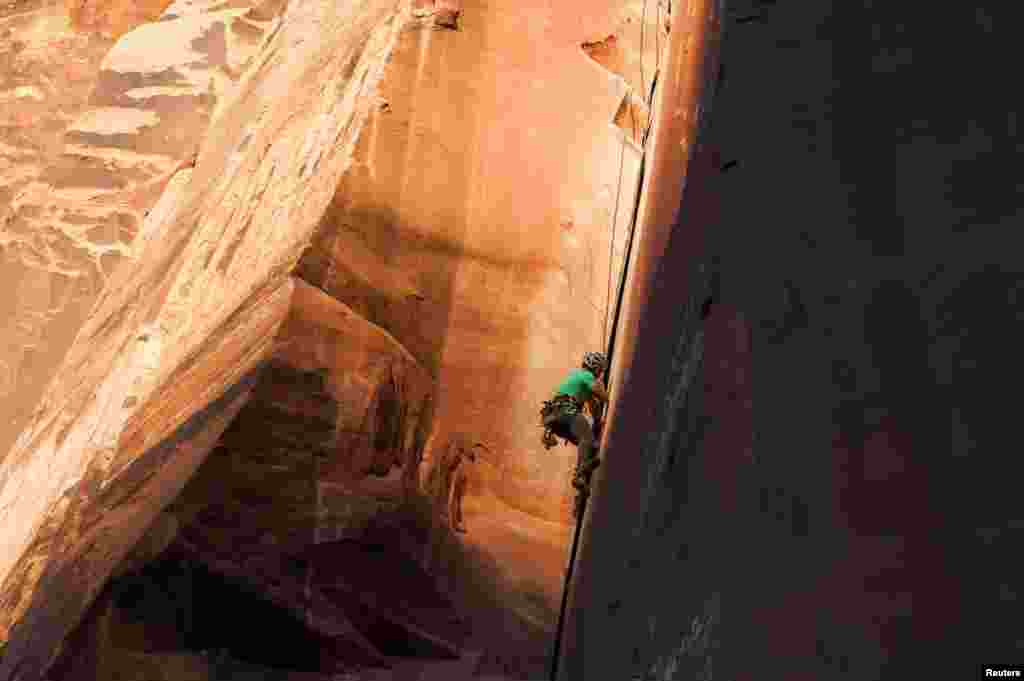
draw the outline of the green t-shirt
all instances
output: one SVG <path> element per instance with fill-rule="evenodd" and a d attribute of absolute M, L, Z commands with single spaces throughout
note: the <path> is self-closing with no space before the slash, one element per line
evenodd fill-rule
<path fill-rule="evenodd" d="M 592 388 L 597 378 L 590 371 L 581 368 L 572 371 L 564 381 L 560 384 L 556 390 L 556 395 L 560 394 L 564 394 L 572 396 L 584 403 L 591 398 Z"/>

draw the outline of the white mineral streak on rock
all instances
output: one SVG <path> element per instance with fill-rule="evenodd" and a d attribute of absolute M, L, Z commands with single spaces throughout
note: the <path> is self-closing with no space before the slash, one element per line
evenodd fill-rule
<path fill-rule="evenodd" d="M 69 128 L 70 132 L 92 133 L 102 135 L 133 134 L 140 132 L 142 128 L 154 126 L 159 123 L 159 117 L 156 112 L 133 108 L 115 107 L 101 107 L 92 109 L 86 112 Z"/>

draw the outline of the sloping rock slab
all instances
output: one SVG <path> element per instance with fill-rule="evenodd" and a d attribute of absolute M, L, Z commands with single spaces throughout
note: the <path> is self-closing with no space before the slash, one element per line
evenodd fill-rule
<path fill-rule="evenodd" d="M 158 400 L 144 402 L 124 429 L 121 448 L 102 448 L 95 458 L 84 458 L 82 474 L 47 511 L 36 534 L 0 591 L 0 617 L 16 618 L 0 657 L 0 679 L 37 679 L 49 664 L 61 640 L 72 629 L 115 566 L 122 560 L 155 518 L 181 490 L 250 395 L 262 363 L 271 349 L 273 336 L 287 308 L 290 287 L 286 285 L 256 297 L 215 334 L 192 360 L 175 373 Z M 39 449 L 40 465 L 60 451 L 60 444 L 48 438 Z M 90 431 L 84 428 L 76 434 L 49 432 L 49 438 L 89 437 Z M 8 483 L 26 485 L 36 481 L 17 480 Z"/>
<path fill-rule="evenodd" d="M 331 596 L 308 582 L 308 565 L 303 561 L 281 554 L 264 553 L 259 555 L 234 553 L 230 555 L 192 535 L 179 537 L 174 548 L 212 571 L 233 581 L 252 593 L 254 597 L 262 598 L 284 609 L 306 625 L 312 634 L 328 639 L 334 639 L 333 643 L 349 663 L 388 666 L 386 658 L 358 629 L 346 609 Z"/>
<path fill-rule="evenodd" d="M 315 0 L 291 0 L 236 89 L 218 104 L 182 198 L 169 214 L 150 215 L 141 229 L 136 257 L 116 269 L 22 434 L 0 464 L 0 640 L 6 641 L 0 660 L 0 681 L 38 681 L 59 645 L 117 563 L 169 499 L 194 470 L 177 470 L 176 482 L 152 481 L 158 503 L 135 504 L 112 483 L 232 383 L 236 366 L 258 361 L 265 344 L 255 340 L 279 322 L 239 335 L 241 356 L 206 365 L 206 345 L 250 301 L 281 289 L 315 229 L 347 165 L 395 37 L 408 11 L 403 0 L 360 0 L 344 3 Z M 179 394 L 189 372 L 210 389 Z M 81 532 L 81 518 L 93 516 L 103 520 L 93 532 Z M 96 505 L 99 493 L 118 503 L 114 508 Z M 215 438 L 226 423 L 204 434 Z"/>

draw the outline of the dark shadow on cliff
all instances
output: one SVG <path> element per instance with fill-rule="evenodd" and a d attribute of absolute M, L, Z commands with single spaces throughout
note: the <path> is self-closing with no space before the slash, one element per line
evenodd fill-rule
<path fill-rule="evenodd" d="M 742 679 L 971 677 L 982 663 L 1020 662 L 1021 560 L 1011 557 L 1024 528 L 1015 500 L 1016 402 L 997 391 L 1019 373 L 1021 263 L 1010 236 L 1022 210 L 1011 165 L 1020 121 L 994 65 L 1013 54 L 1010 24 L 987 8 L 945 5 L 923 16 L 908 6 L 847 3 L 798 4 L 745 2 L 731 8 L 722 55 L 729 74 L 713 102 L 702 154 L 714 156 L 688 180 L 679 237 L 692 239 L 718 275 L 717 294 L 704 323 L 665 344 L 665 356 L 704 333 L 705 356 L 683 411 L 659 416 L 658 428 L 676 430 L 678 437 L 642 452 L 643 473 L 650 476 L 649 522 L 630 548 L 630 577 L 618 592 L 605 595 L 623 600 L 622 641 L 638 675 L 663 679 L 668 660 L 687 673 Z M 719 202 L 717 215 L 690 207 L 708 196 Z M 958 35 L 954 49 L 941 36 Z"/>
<path fill-rule="evenodd" d="M 549 598 L 539 586 L 532 587 L 519 581 L 515 573 L 515 566 L 502 564 L 483 548 L 464 541 L 460 537 L 446 532 L 440 539 L 434 571 L 442 585 L 446 587 L 472 628 L 471 644 L 485 651 L 478 668 L 479 673 L 501 674 L 509 678 L 528 679 L 541 678 L 546 671 L 553 643 L 554 625 L 557 615 L 548 603 Z"/>
<path fill-rule="evenodd" d="M 78 618 L 67 613 L 82 614 L 96 595 L 87 589 L 90 556 L 55 556 L 48 564 L 33 593 L 33 601 L 26 610 L 27 615 L 18 622 L 0 653 L 0 678 L 31 678 L 41 676 L 50 663 L 52 651 L 46 643 L 59 640 L 69 632 L 61 630 Z M 85 499 L 97 496 L 101 499 L 91 506 L 98 513 L 117 504 L 129 503 L 133 496 L 145 494 L 149 485 L 160 485 L 160 470 L 176 453 L 176 449 L 201 433 L 210 421 L 229 408 L 258 382 L 261 366 L 245 376 L 221 396 L 193 415 L 163 441 L 139 457 L 109 486 L 102 488 L 103 472 L 91 467 L 81 481 L 66 493 L 66 498 L 72 509 L 82 509 Z M 82 517 L 82 510 L 67 513 L 68 521 L 62 526 L 38 532 L 43 541 L 60 542 L 66 533 L 86 530 L 100 521 L 100 517 Z M 22 660 L 15 669 L 4 663 L 5 658 Z M 105 561 L 105 556 L 92 556 L 92 560 Z M 102 497 L 108 497 L 111 501 L 103 502 Z"/>

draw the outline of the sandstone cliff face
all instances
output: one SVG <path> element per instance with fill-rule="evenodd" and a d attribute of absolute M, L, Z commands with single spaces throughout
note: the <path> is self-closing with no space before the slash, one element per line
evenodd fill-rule
<path fill-rule="evenodd" d="M 248 400 L 180 494 L 160 514 L 116 571 L 115 580 L 103 591 L 50 674 L 53 680 L 103 679 L 169 664 L 168 680 L 183 681 L 182 665 L 187 661 L 198 679 L 214 678 L 227 665 L 258 661 L 305 669 L 311 681 L 330 678 L 316 674 L 368 666 L 389 667 L 397 651 L 454 657 L 467 633 L 452 606 L 417 564 L 427 546 L 409 522 L 425 429 L 431 419 L 432 379 L 393 338 L 337 301 L 299 280 L 294 280 L 288 315 L 278 331 L 271 357 L 255 381 Z M 230 660 L 217 661 L 201 653 L 211 648 L 227 648 Z M 259 612 L 260 624 L 247 621 L 252 608 Z M 220 586 L 209 586 L 213 575 L 226 581 Z M 232 599 L 233 588 L 250 595 Z"/>
<path fill-rule="evenodd" d="M 96 106 L 79 117 L 65 136 L 65 146 L 90 144 L 110 162 L 139 162 L 140 171 L 110 174 L 104 161 L 82 188 L 58 158 L 52 181 L 36 191 L 55 197 L 53 211 L 67 210 L 62 200 L 95 207 L 94 218 L 104 223 L 102 209 L 134 202 L 139 234 L 122 236 L 122 251 L 131 248 L 132 260 L 103 275 L 107 281 L 85 322 L 66 335 L 75 338 L 25 429 L 0 464 L 0 632 L 6 640 L 0 678 L 37 678 L 83 607 L 160 509 L 174 497 L 247 397 L 258 367 L 271 355 L 276 330 L 288 308 L 293 287 L 287 276 L 309 239 L 346 166 L 403 11 L 399 2 L 323 3 L 297 1 L 277 7 L 247 7 L 169 17 L 158 28 L 181 32 L 174 51 L 151 52 L 133 31 L 111 50 L 93 96 Z M 41 305 L 50 310 L 55 276 L 44 262 L 19 280 L 33 282 Z M 174 175 L 176 152 L 198 153 L 197 165 Z M 81 252 L 69 248 L 68 257 L 83 268 L 96 261 L 87 245 Z M 226 50 L 226 44 L 251 49 L 252 61 Z M 106 117 L 112 104 L 129 109 L 128 118 Z M 164 136 L 147 134 L 164 121 Z M 206 75 L 200 53 L 212 55 Z M 133 93 L 149 104 L 132 108 Z M 193 152 L 182 145 L 200 140 Z"/>
<path fill-rule="evenodd" d="M 60 6 L 50 3 L 16 3 L 12 10 L 0 10 L 0 239 L 4 256 L 0 264 L 0 278 L 14 295 L 4 295 L 0 307 L 0 451 L 6 453 L 30 415 L 47 382 L 54 373 L 103 282 L 92 265 L 97 259 L 114 257 L 121 248 L 117 211 L 111 211 L 112 228 L 98 230 L 91 241 L 86 230 L 77 229 L 83 211 L 75 207 L 52 216 L 45 211 L 50 189 L 43 175 L 62 156 L 64 130 L 86 107 L 101 62 L 112 42 L 108 39 L 74 31 Z M 60 254 L 72 249 L 79 253 L 77 269 Z M 58 219 L 62 224 L 49 227 Z"/>
<path fill-rule="evenodd" d="M 64 0 L 65 9 L 72 25 L 79 31 L 97 33 L 105 37 L 116 38 L 137 26 L 157 20 L 172 0 L 114 0 Z"/>
<path fill-rule="evenodd" d="M 194 159 L 217 102 L 231 89 L 270 31 L 281 22 L 275 7 L 242 5 L 211 12 L 208 4 L 172 5 L 158 24 L 143 24 L 117 41 L 77 26 L 56 4 L 7 19 L 8 64 L 2 73 L 11 87 L 0 100 L 8 115 L 0 154 L 5 170 L 0 171 L 0 242 L 5 246 L 0 276 L 21 294 L 6 302 L 4 344 L 0 351 L 0 394 L 19 397 L 0 405 L 0 451 L 8 451 L 115 269 L 141 252 L 143 224 L 159 233 L 159 221 L 145 219 L 169 185 L 172 175 Z"/>
<path fill-rule="evenodd" d="M 416 491 L 416 476 L 427 433 L 433 424 L 434 380 L 406 349 L 385 331 L 364 319 L 342 303 L 298 279 L 291 313 L 281 333 L 277 357 L 291 366 L 303 371 L 328 370 L 326 387 L 338 408 L 327 477 L 340 485 L 364 479 L 371 474 L 375 477 L 387 477 L 393 468 L 398 474 L 403 495 Z"/>
<path fill-rule="evenodd" d="M 235 488 L 240 511 L 214 513 L 228 523 L 219 529 L 231 535 L 221 548 L 244 565 L 243 548 L 249 544 L 298 551 L 309 545 L 360 537 L 379 516 L 395 512 L 415 490 L 411 485 L 419 464 L 417 432 L 421 432 L 431 396 L 433 382 L 400 345 L 383 332 L 322 293 L 298 280 L 290 313 L 278 337 L 278 349 L 262 375 L 251 400 L 224 435 L 214 453 L 175 503 L 185 526 L 201 509 L 214 510 L 231 506 Z M 214 532 L 217 524 L 200 523 L 204 529 Z"/>
<path fill-rule="evenodd" d="M 485 442 L 482 491 L 543 519 L 567 522 L 571 489 L 567 481 L 576 454 L 568 449 L 543 450 L 536 427 L 539 404 L 586 350 L 603 349 L 608 333 L 608 304 L 615 294 L 635 194 L 645 107 L 665 37 L 666 7 L 609 1 L 588 4 L 525 2 L 511 6 L 461 2 L 455 31 L 438 22 L 448 5 L 425 2 L 400 36 L 375 109 L 312 247 L 299 264 L 298 273 L 393 334 L 439 379 L 438 429 Z"/>
<path fill-rule="evenodd" d="M 7 54 L 0 175 L 2 268 L 19 296 L 3 303 L 2 390 L 0 421 L 0 678 L 38 679 L 64 637 L 111 574 L 126 578 L 172 554 L 245 584 L 353 655 L 380 658 L 379 632 L 400 630 L 430 649 L 453 651 L 459 637 L 436 619 L 401 618 L 379 601 L 370 620 L 350 594 L 373 589 L 324 581 L 322 564 L 343 560 L 349 542 L 378 542 L 443 581 L 473 615 L 481 638 L 543 666 L 543 639 L 553 628 L 567 538 L 571 450 L 543 451 L 536 425 L 538 404 L 585 350 L 603 347 L 633 204 L 651 85 L 663 36 L 663 10 L 611 1 L 585 8 L 445 2 L 235 2 L 37 4 L 0 20 L 0 29 L 19 37 Z M 455 542 L 423 498 L 446 442 L 483 442 L 468 488 L 469 537 Z M 97 626 L 111 606 L 104 595 L 82 627 Z M 69 50 L 63 71 L 54 67 L 60 48 Z"/>

